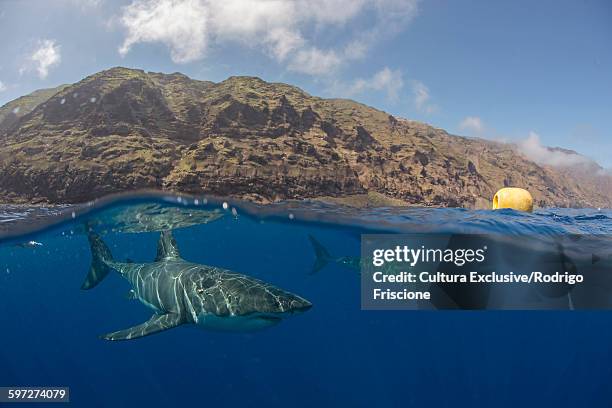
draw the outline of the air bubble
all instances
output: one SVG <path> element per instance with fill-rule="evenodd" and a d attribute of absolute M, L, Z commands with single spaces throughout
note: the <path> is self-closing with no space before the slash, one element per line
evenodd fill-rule
<path fill-rule="evenodd" d="M 227 202 L 223 202 L 222 206 L 224 210 L 226 210 L 230 207 L 229 206 Z"/>

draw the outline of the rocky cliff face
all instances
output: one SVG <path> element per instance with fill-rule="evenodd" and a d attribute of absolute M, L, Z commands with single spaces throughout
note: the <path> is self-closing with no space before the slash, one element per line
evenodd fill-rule
<path fill-rule="evenodd" d="M 290 85 L 270 83 L 251 77 L 232 77 L 220 83 L 193 80 L 181 74 L 166 75 L 122 68 L 114 68 L 88 77 L 78 83 L 48 91 L 19 115 L 1 116 L 19 106 L 19 99 L 0 109 L 0 192 L 4 202 L 83 202 L 109 193 L 144 188 L 233 196 L 264 202 L 283 199 L 375 197 L 381 202 L 436 206 L 486 207 L 497 189 L 506 186 L 520 186 L 529 189 L 540 206 L 612 206 L 609 192 L 572 177 L 571 173 L 540 166 L 525 158 L 511 145 L 454 136 L 425 124 L 401 119 L 349 100 L 316 98 Z"/>
<path fill-rule="evenodd" d="M 0 134 L 6 131 L 22 117 L 29 113 L 35 108 L 46 101 L 68 85 L 63 85 L 55 88 L 45 89 L 38 90 L 28 95 L 23 96 L 6 104 L 0 108 Z"/>

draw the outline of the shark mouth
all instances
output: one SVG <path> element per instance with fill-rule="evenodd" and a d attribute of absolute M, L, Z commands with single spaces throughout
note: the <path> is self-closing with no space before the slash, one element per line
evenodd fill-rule
<path fill-rule="evenodd" d="M 273 323 L 280 322 L 282 319 L 283 318 L 279 316 L 269 315 L 259 315 L 255 318 L 259 319 Z"/>

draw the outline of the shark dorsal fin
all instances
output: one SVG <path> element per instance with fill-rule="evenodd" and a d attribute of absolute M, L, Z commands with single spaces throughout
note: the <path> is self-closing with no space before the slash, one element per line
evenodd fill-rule
<path fill-rule="evenodd" d="M 158 242 L 157 251 L 157 255 L 155 261 L 161 261 L 165 259 L 180 258 L 180 253 L 176 241 L 173 236 L 171 230 L 166 231 L 162 231 Z"/>

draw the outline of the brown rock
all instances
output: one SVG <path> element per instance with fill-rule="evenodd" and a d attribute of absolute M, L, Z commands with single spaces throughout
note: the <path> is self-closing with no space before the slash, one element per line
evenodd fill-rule
<path fill-rule="evenodd" d="M 234 196 L 261 202 L 283 199 L 320 198 L 358 204 L 485 207 L 498 188 L 511 185 L 527 188 L 541 206 L 611 207 L 612 184 L 606 176 L 592 177 L 601 168 L 593 167 L 581 172 L 540 166 L 522 156 L 512 145 L 454 136 L 426 124 L 398 118 L 350 100 L 316 98 L 290 85 L 270 83 L 251 77 L 232 77 L 220 83 L 193 80 L 181 74 L 168 75 L 121 68 L 114 68 L 88 77 L 75 84 L 32 94 L 0 107 L 0 193 L 6 202 L 83 202 L 109 193 L 144 188 Z M 25 100 L 28 104 L 19 115 L 11 112 Z"/>

